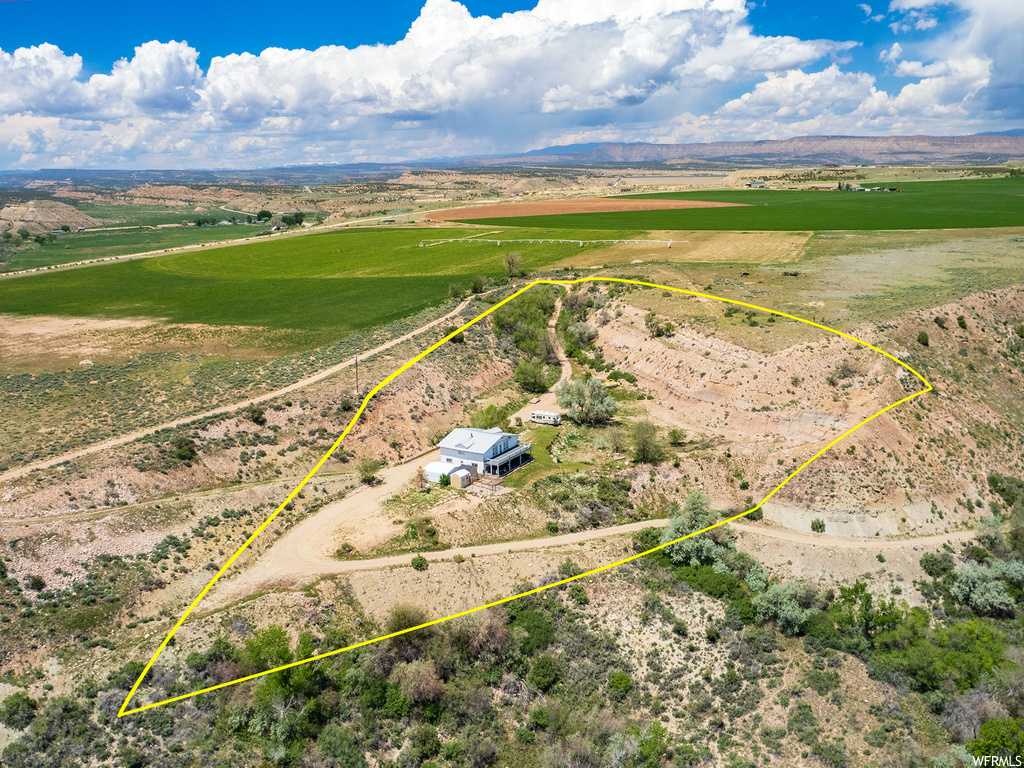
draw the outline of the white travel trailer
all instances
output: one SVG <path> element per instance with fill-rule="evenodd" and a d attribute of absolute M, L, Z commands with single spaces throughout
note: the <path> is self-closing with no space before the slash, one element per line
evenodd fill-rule
<path fill-rule="evenodd" d="M 550 425 L 560 425 L 561 421 L 561 414 L 557 413 L 540 410 L 533 410 L 530 415 L 529 420 L 536 423 Z"/>

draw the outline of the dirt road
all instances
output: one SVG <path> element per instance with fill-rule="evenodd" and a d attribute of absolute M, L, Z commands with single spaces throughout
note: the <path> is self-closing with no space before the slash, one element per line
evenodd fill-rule
<path fill-rule="evenodd" d="M 373 486 L 362 486 L 340 501 L 327 505 L 289 530 L 268 548 L 258 538 L 252 545 L 259 559 L 256 564 L 232 577 L 229 572 L 225 581 L 219 582 L 204 603 L 212 606 L 225 605 L 269 588 L 301 585 L 313 577 L 352 570 L 349 566 L 361 561 L 339 561 L 332 556 L 344 538 L 338 532 L 347 524 L 365 527 L 381 523 L 394 534 L 398 532 L 384 516 L 371 514 L 389 497 L 407 488 L 414 478 L 418 468 L 437 458 L 437 451 L 432 451 L 406 464 L 394 467 L 380 473 L 381 482 Z M 412 556 L 400 556 L 397 560 L 407 564 Z"/>
<path fill-rule="evenodd" d="M 338 544 L 337 529 L 346 521 L 365 512 L 367 505 L 378 503 L 413 480 L 416 466 L 430 458 L 423 459 L 393 470 L 381 485 L 355 493 L 294 527 L 266 551 L 257 563 L 239 575 L 220 584 L 206 600 L 204 614 L 214 612 L 255 594 L 275 589 L 297 589 L 324 576 L 380 569 L 409 566 L 413 555 L 407 554 L 363 560 L 337 560 L 332 555 Z M 613 527 L 587 530 L 563 535 L 421 553 L 429 561 L 449 560 L 458 555 L 468 558 L 493 556 L 507 553 L 570 546 L 588 541 L 630 534 L 649 527 L 666 525 L 666 519 L 653 519 Z M 968 540 L 975 534 L 968 530 L 909 539 L 889 540 L 847 540 L 741 523 L 731 523 L 732 529 L 743 534 L 761 536 L 817 547 L 872 551 L 914 547 L 926 547 Z"/>
<path fill-rule="evenodd" d="M 731 527 L 739 532 L 753 534 L 795 543 L 823 547 L 832 547 L 841 549 L 874 550 L 895 549 L 916 546 L 926 547 L 934 545 L 940 545 L 945 542 L 959 542 L 971 540 L 976 533 L 972 530 L 963 530 L 945 534 L 940 534 L 904 539 L 847 539 L 831 538 L 825 535 L 805 534 L 786 529 L 768 527 L 739 523 L 730 523 Z"/>
<path fill-rule="evenodd" d="M 569 380 L 572 374 L 571 364 L 565 355 L 557 339 L 555 328 L 561 307 L 562 300 L 560 297 L 556 302 L 554 310 L 548 324 L 548 331 L 552 338 L 554 348 L 558 356 L 561 369 L 561 375 L 559 381 L 546 392 L 539 396 L 537 403 L 529 403 L 509 417 L 511 421 L 518 417 L 525 423 L 529 421 L 530 412 L 534 410 L 543 410 L 553 412 L 559 412 L 555 391 L 561 384 Z"/>
<path fill-rule="evenodd" d="M 354 361 L 350 359 L 320 371 L 308 377 L 279 389 L 243 401 L 230 404 L 129 433 L 94 444 L 81 449 L 38 461 L 0 473 L 0 482 L 16 479 L 33 471 L 47 468 L 100 451 L 123 445 L 161 430 L 181 426 L 200 419 L 231 412 L 255 404 L 261 403 L 306 387 L 329 377 L 351 366 Z M 360 354 L 361 359 L 376 355 L 408 340 L 427 330 L 447 321 L 462 311 L 474 297 L 470 296 L 450 312 L 410 332 Z"/>

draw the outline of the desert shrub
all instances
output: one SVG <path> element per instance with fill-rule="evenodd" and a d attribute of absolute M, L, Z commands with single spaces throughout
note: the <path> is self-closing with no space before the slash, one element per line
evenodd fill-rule
<path fill-rule="evenodd" d="M 38 592 L 45 589 L 46 585 L 45 581 L 39 575 L 30 574 L 25 577 L 24 585 L 26 589 Z"/>
<path fill-rule="evenodd" d="M 363 457 L 356 462 L 356 471 L 362 483 L 371 484 L 377 480 L 377 473 L 380 468 L 380 462 L 371 457 Z"/>
<path fill-rule="evenodd" d="M 828 671 L 812 668 L 805 671 L 804 676 L 804 684 L 815 691 L 820 695 L 823 696 L 832 691 L 840 689 L 840 678 L 839 673 L 832 671 Z"/>
<path fill-rule="evenodd" d="M 571 599 L 578 605 L 585 605 L 589 603 L 589 598 L 582 586 L 578 584 L 574 584 L 570 589 L 568 594 L 570 599 Z"/>
<path fill-rule="evenodd" d="M 653 527 L 648 527 L 634 533 L 632 537 L 632 547 L 635 553 L 645 552 L 659 545 L 661 538 L 661 529 Z"/>
<path fill-rule="evenodd" d="M 248 419 L 254 423 L 261 426 L 267 424 L 267 419 L 263 408 L 255 404 L 253 404 L 246 409 L 245 414 Z"/>
<path fill-rule="evenodd" d="M 929 346 L 929 337 L 926 331 L 920 331 L 917 337 L 917 342 L 921 345 L 927 347 Z"/>
<path fill-rule="evenodd" d="M 414 661 L 396 666 L 391 675 L 391 681 L 399 686 L 404 697 L 415 703 L 436 701 L 445 693 L 445 686 L 438 675 L 434 660 L 414 660 Z"/>
<path fill-rule="evenodd" d="M 804 744 L 811 744 L 817 742 L 818 722 L 809 704 L 802 702 L 797 702 L 788 716 L 786 725 L 788 733 L 794 736 Z"/>
<path fill-rule="evenodd" d="M 525 636 L 520 644 L 521 652 L 526 656 L 531 656 L 535 653 L 546 649 L 554 639 L 554 626 L 552 620 L 542 612 L 535 609 L 530 608 L 517 612 L 510 625 L 514 629 L 520 629 L 525 631 Z"/>
<path fill-rule="evenodd" d="M 757 619 L 761 624 L 773 620 L 786 635 L 796 635 L 801 633 L 809 620 L 816 612 L 814 608 L 808 606 L 808 590 L 801 584 L 794 581 L 788 581 L 769 586 L 765 591 L 757 594 L 751 599 Z"/>
<path fill-rule="evenodd" d="M 520 252 L 516 251 L 507 252 L 503 257 L 503 264 L 510 277 L 516 277 L 523 274 L 522 259 Z"/>
<path fill-rule="evenodd" d="M 927 575 L 935 579 L 940 579 L 953 571 L 955 564 L 954 560 L 951 554 L 943 552 L 939 554 L 931 553 L 926 553 L 920 560 L 920 565 Z"/>
<path fill-rule="evenodd" d="M 464 332 L 457 333 L 459 326 L 449 325 L 444 328 L 443 332 L 443 337 L 453 336 L 449 341 L 454 344 L 465 344 L 465 337 Z"/>
<path fill-rule="evenodd" d="M 949 589 L 951 594 L 958 602 L 970 606 L 977 614 L 985 616 L 1013 616 L 1015 609 L 1015 604 L 1002 581 L 997 580 L 996 574 L 990 567 L 967 563 L 955 569 L 953 582 Z"/>
<path fill-rule="evenodd" d="M 627 696 L 633 685 L 632 679 L 628 674 L 618 669 L 610 674 L 608 680 L 609 696 L 616 701 L 620 701 Z"/>
<path fill-rule="evenodd" d="M 813 532 L 818 533 L 824 533 L 825 529 L 825 521 L 820 518 L 814 518 L 811 523 L 811 528 Z"/>
<path fill-rule="evenodd" d="M 328 759 L 330 765 L 339 768 L 366 768 L 367 764 L 362 750 L 359 746 L 356 738 L 350 730 L 344 726 L 336 723 L 328 723 L 320 732 L 316 741 L 322 755 Z"/>
<path fill-rule="evenodd" d="M 547 691 L 557 682 L 561 675 L 560 666 L 557 660 L 549 654 L 541 654 L 534 661 L 526 679 L 529 684 L 541 691 Z"/>
<path fill-rule="evenodd" d="M 426 558 L 421 555 L 417 555 L 412 558 L 411 564 L 414 569 L 418 571 L 424 571 L 429 567 L 429 563 Z"/>

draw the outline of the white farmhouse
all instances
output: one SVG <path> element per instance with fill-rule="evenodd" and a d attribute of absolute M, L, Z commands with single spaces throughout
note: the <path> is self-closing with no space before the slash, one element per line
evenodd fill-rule
<path fill-rule="evenodd" d="M 480 474 L 504 475 L 532 459 L 532 446 L 528 443 L 519 444 L 519 435 L 512 433 L 507 433 L 496 427 L 489 429 L 465 428 L 456 428 L 439 443 L 441 464 L 459 467 L 475 467 Z"/>

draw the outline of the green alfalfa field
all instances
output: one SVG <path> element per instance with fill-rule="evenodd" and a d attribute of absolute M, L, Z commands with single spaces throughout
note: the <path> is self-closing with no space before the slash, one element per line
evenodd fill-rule
<path fill-rule="evenodd" d="M 474 224 L 598 230 L 647 230 L 844 231 L 985 228 L 1024 225 L 1024 177 L 1013 177 L 930 182 L 872 183 L 868 186 L 895 187 L 899 192 L 865 191 L 795 191 L 784 189 L 675 192 L 629 196 L 642 199 L 679 199 L 743 204 L 738 207 L 567 214 L 473 220 Z"/>
<path fill-rule="evenodd" d="M 507 276 L 502 257 L 511 250 L 520 251 L 524 269 L 532 272 L 580 251 L 578 244 L 503 243 L 501 247 L 491 243 L 420 246 L 424 238 L 456 238 L 474 234 L 464 229 L 355 229 L 193 251 L 0 280 L 0 313 L 30 315 L 129 317 L 161 318 L 172 322 L 268 327 L 322 332 L 334 336 L 391 322 L 447 300 L 454 286 L 467 292 L 477 277 L 496 278 Z"/>

